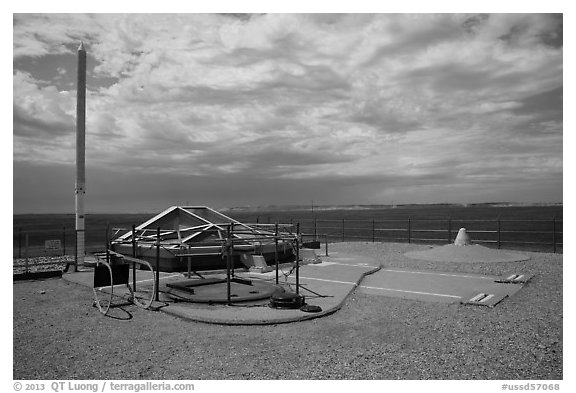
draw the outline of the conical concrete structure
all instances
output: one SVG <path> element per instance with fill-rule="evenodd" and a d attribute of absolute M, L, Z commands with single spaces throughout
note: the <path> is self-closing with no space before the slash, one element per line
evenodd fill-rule
<path fill-rule="evenodd" d="M 467 233 L 465 228 L 460 228 L 456 238 L 454 242 L 454 245 L 459 246 L 466 246 L 472 244 L 472 243 L 468 234 Z"/>
<path fill-rule="evenodd" d="M 472 244 L 471 240 L 465 228 L 460 228 L 454 243 L 421 251 L 411 251 L 404 254 L 410 258 L 438 262 L 478 263 L 495 262 L 512 262 L 528 260 L 528 256 L 521 254 L 499 250 L 492 249 L 476 244 Z"/>

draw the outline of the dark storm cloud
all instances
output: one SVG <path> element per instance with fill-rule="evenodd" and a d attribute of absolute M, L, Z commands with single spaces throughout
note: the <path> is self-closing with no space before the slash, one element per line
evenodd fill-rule
<path fill-rule="evenodd" d="M 14 149 L 15 173 L 36 176 L 33 167 L 53 168 L 74 165 L 75 92 L 68 82 L 75 75 L 74 52 L 80 38 L 88 48 L 87 160 L 95 190 L 93 202 L 107 201 L 139 198 L 142 207 L 170 204 L 170 198 L 188 200 L 193 193 L 201 200 L 216 200 L 224 206 L 315 199 L 335 203 L 384 203 L 406 199 L 431 202 L 448 199 L 477 200 L 477 188 L 495 187 L 490 196 L 512 196 L 515 183 L 519 188 L 516 198 L 550 199 L 550 187 L 562 172 L 562 16 L 541 14 L 336 14 L 320 15 L 290 14 L 242 15 L 182 14 L 22 14 L 14 17 Z M 527 192 L 527 179 L 534 179 L 532 192 Z M 152 183 L 167 193 L 145 188 Z M 562 200 L 561 187 L 556 187 L 556 200 Z M 194 191 L 190 185 L 203 185 Z"/>
<path fill-rule="evenodd" d="M 75 130 L 75 124 L 73 119 L 71 118 L 67 121 L 59 120 L 61 119 L 48 120 L 30 117 L 28 113 L 23 109 L 18 107 L 14 107 L 13 112 L 14 135 L 31 138 L 48 138 L 72 134 Z"/>
<path fill-rule="evenodd" d="M 550 118 L 560 120 L 562 120 L 563 96 L 563 87 L 559 87 L 554 89 L 525 97 L 520 100 L 521 106 L 513 110 L 514 113 L 523 114 L 537 113 L 541 114 L 541 117 Z"/>

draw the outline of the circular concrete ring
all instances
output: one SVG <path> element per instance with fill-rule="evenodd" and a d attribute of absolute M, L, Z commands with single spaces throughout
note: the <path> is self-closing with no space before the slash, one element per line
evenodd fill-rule
<path fill-rule="evenodd" d="M 220 282 L 218 283 L 194 287 L 194 293 L 183 291 L 176 288 L 172 288 L 167 292 L 176 296 L 179 300 L 197 303 L 202 303 L 217 304 L 228 303 L 227 292 L 227 286 L 226 282 Z M 231 297 L 230 301 L 233 303 L 255 301 L 269 298 L 283 289 L 272 284 L 258 281 L 252 281 L 251 285 L 233 281 L 230 283 L 231 291 Z"/>

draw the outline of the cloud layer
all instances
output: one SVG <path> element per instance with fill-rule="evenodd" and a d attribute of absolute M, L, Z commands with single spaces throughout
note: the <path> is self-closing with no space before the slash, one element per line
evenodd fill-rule
<path fill-rule="evenodd" d="M 156 175 L 178 179 L 209 179 L 234 185 L 234 191 L 246 196 L 241 200 L 221 201 L 227 205 L 261 203 L 298 203 L 323 194 L 327 203 L 360 203 L 474 201 L 502 199 L 562 201 L 562 17 L 538 14 L 467 15 L 403 14 L 285 14 L 251 15 L 164 14 L 14 15 L 14 162 L 26 167 L 74 164 L 75 96 L 75 52 L 80 39 L 86 43 L 89 65 L 87 104 L 87 160 L 90 168 L 133 179 L 134 184 L 119 183 L 117 187 L 136 187 Z M 272 185 L 266 196 L 252 195 L 241 184 L 251 184 L 254 178 Z M 273 191 L 283 182 L 295 186 L 293 196 L 278 195 Z M 526 183 L 533 185 L 533 195 L 526 196 Z M 210 193 L 206 193 L 199 202 L 209 204 Z M 342 191 L 356 184 L 358 193 Z M 556 185 L 553 194 L 549 189 L 551 180 Z M 191 195 L 197 184 L 187 189 Z"/>

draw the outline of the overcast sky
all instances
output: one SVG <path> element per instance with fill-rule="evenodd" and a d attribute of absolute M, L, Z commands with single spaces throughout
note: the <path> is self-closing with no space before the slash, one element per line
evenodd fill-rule
<path fill-rule="evenodd" d="M 514 202 L 562 202 L 563 182 L 563 77 L 562 16 L 541 14 L 371 14 L 270 14 L 266 15 L 138 14 L 14 14 L 13 33 L 13 212 L 74 212 L 76 69 L 78 43 L 83 39 L 88 55 L 87 130 L 87 185 L 86 208 L 88 212 L 156 212 L 173 205 L 186 203 L 221 207 L 285 204 L 346 204 Z"/>

